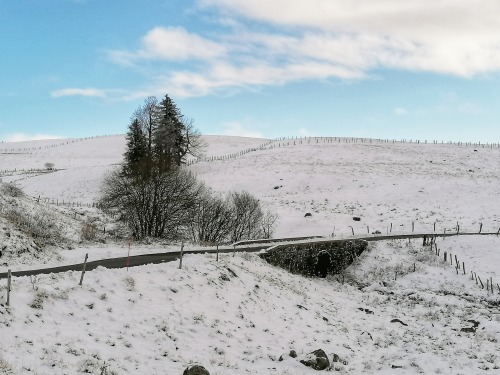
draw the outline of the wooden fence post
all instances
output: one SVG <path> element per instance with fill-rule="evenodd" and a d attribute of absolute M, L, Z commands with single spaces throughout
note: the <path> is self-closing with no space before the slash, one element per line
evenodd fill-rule
<path fill-rule="evenodd" d="M 481 285 L 481 288 L 484 289 L 484 285 L 481 280 L 479 276 L 476 275 Z"/>
<path fill-rule="evenodd" d="M 216 252 L 216 262 L 220 261 L 219 260 L 219 246 L 217 243 Z"/>
<path fill-rule="evenodd" d="M 10 300 L 11 282 L 11 269 L 8 269 L 7 289 L 7 298 L 6 305 L 9 306 L 10 306 Z"/>
<path fill-rule="evenodd" d="M 234 243 L 233 245 L 233 258 L 235 255 L 236 250 L 236 246 Z"/>
<path fill-rule="evenodd" d="M 81 286 L 83 282 L 84 275 L 86 271 L 86 266 L 88 258 L 88 252 L 85 257 L 84 263 L 83 265 L 82 272 L 79 284 Z"/>
<path fill-rule="evenodd" d="M 482 231 L 482 228 L 483 224 L 481 223 L 480 222 L 479 235 Z"/>
<path fill-rule="evenodd" d="M 180 259 L 179 265 L 179 269 L 182 269 L 182 265 L 183 253 L 183 248 L 184 246 L 182 241 L 181 243 Z"/>

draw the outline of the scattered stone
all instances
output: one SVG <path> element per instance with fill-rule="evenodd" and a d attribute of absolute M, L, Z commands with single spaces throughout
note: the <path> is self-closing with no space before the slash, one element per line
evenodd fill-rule
<path fill-rule="evenodd" d="M 280 363 L 282 361 L 286 358 L 296 358 L 297 356 L 297 354 L 295 350 L 291 350 L 288 354 L 282 354 L 279 358 Z"/>
<path fill-rule="evenodd" d="M 368 309 L 362 308 L 358 308 L 358 310 L 365 312 L 367 314 L 374 314 L 374 312 Z"/>
<path fill-rule="evenodd" d="M 335 353 L 334 353 L 332 357 L 332 362 L 339 362 L 343 364 L 343 365 L 347 365 L 348 363 L 347 361 L 342 359 Z M 371 335 L 370 336 L 371 338 Z"/>
<path fill-rule="evenodd" d="M 476 331 L 476 327 L 465 327 L 460 329 L 461 332 L 471 333 L 475 333 Z"/>
<path fill-rule="evenodd" d="M 203 366 L 199 365 L 190 365 L 184 370 L 183 375 L 210 375 L 210 374 Z"/>
<path fill-rule="evenodd" d="M 468 323 L 472 323 L 474 326 L 475 327 L 477 328 L 478 327 L 480 323 L 478 321 L 472 320 L 467 320 Z"/>
<path fill-rule="evenodd" d="M 382 233 L 378 230 L 375 231 L 371 233 L 377 235 L 378 235 Z"/>
<path fill-rule="evenodd" d="M 308 212 L 308 213 L 305 214 L 304 217 L 311 217 L 312 215 L 312 214 Z"/>
<path fill-rule="evenodd" d="M 307 356 L 303 359 L 299 361 L 306 366 L 314 369 L 319 371 L 327 369 L 330 365 L 330 362 L 325 352 L 321 349 L 318 349 L 306 355 Z"/>
<path fill-rule="evenodd" d="M 325 317 L 322 317 L 322 319 L 326 322 L 330 321 Z"/>
<path fill-rule="evenodd" d="M 353 220 L 356 221 L 361 221 L 361 218 L 359 217 L 353 217 Z"/>
<path fill-rule="evenodd" d="M 403 325 L 404 326 L 408 326 L 407 324 L 398 319 L 393 319 L 392 318 L 391 323 L 399 323 Z"/>
<path fill-rule="evenodd" d="M 301 305 L 297 305 L 298 308 L 300 309 L 309 310 L 307 308 Z"/>
<path fill-rule="evenodd" d="M 473 326 L 471 327 L 467 327 L 461 328 L 461 332 L 475 333 L 480 323 L 478 321 L 472 320 L 467 320 L 467 322 L 473 324 Z"/>
<path fill-rule="evenodd" d="M 400 365 L 399 365 L 392 365 L 391 368 L 394 369 L 399 369 L 404 367 Z"/>

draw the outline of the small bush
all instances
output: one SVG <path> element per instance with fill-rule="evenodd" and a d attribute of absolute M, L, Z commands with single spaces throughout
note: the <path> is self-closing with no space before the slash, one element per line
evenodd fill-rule
<path fill-rule="evenodd" d="M 8 375 L 10 374 L 14 374 L 12 366 L 5 360 L 1 354 L 0 355 L 0 373 Z"/>
<path fill-rule="evenodd" d="M 4 215 L 6 219 L 12 223 L 15 227 L 26 235 L 30 236 L 37 245 L 42 247 L 48 245 L 57 245 L 64 241 L 64 239 L 61 233 L 61 226 L 57 223 L 57 219 L 47 211 L 43 210 L 38 212 L 33 213 L 18 209 L 10 209 Z"/>
<path fill-rule="evenodd" d="M 35 309 L 43 309 L 43 302 L 47 299 L 48 295 L 45 291 L 38 291 L 35 295 L 34 299 L 32 301 L 29 306 Z"/>
<path fill-rule="evenodd" d="M 129 291 L 133 291 L 135 287 L 135 280 L 130 276 L 128 276 L 124 278 L 125 286 L 126 284 L 126 289 Z"/>
<path fill-rule="evenodd" d="M 93 241 L 97 238 L 98 230 L 96 225 L 92 223 L 87 222 L 82 225 L 82 226 L 80 235 L 82 240 L 89 241 Z"/>
<path fill-rule="evenodd" d="M 25 195 L 21 188 L 12 182 L 8 183 L 6 183 L 2 185 L 1 190 L 2 193 L 7 196 L 16 198 L 17 197 L 22 197 Z"/>

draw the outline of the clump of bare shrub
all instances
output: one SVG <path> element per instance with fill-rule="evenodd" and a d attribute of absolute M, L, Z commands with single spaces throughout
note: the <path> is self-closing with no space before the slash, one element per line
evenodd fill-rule
<path fill-rule="evenodd" d="M 137 239 L 152 238 L 180 239 L 190 238 L 195 242 L 209 245 L 272 237 L 278 216 L 271 212 L 265 212 L 259 199 L 247 192 L 231 192 L 225 197 L 216 194 L 198 181 L 193 174 L 183 169 L 175 169 L 164 173 L 154 169 L 142 174 L 125 174 L 117 171 L 106 178 L 102 186 L 100 204 L 106 211 L 117 215 L 119 221 L 126 225 Z"/>
<path fill-rule="evenodd" d="M 55 216 L 44 209 L 42 209 L 36 212 L 29 212 L 20 208 L 12 208 L 5 211 L 3 216 L 18 230 L 33 239 L 37 246 L 42 247 L 49 245 L 58 245 L 65 240 L 61 233 L 62 229 Z"/>
<path fill-rule="evenodd" d="M 98 232 L 98 229 L 96 224 L 91 222 L 86 222 L 82 224 L 80 236 L 82 240 L 87 241 L 92 241 L 96 240 Z"/>
<path fill-rule="evenodd" d="M 25 195 L 21 188 L 16 185 L 15 183 L 11 182 L 10 183 L 6 183 L 2 184 L 0 190 L 4 195 L 15 198 L 22 197 Z"/>

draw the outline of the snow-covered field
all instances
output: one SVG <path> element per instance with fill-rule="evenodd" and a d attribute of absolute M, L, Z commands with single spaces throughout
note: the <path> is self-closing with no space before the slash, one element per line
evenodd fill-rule
<path fill-rule="evenodd" d="M 71 272 L 47 276 L 14 278 L 10 309 L 5 307 L 6 281 L 0 281 L 0 373 L 67 374 L 85 373 L 106 374 L 180 374 L 189 363 L 200 362 L 213 374 L 315 374 L 292 358 L 278 361 L 280 355 L 294 349 L 300 356 L 320 348 L 343 359 L 331 368 L 341 373 L 405 374 L 428 373 L 455 374 L 500 373 L 500 303 L 497 285 L 500 281 L 500 236 L 456 236 L 437 240 L 440 256 L 419 240 L 377 241 L 347 271 L 343 279 L 311 279 L 289 274 L 266 264 L 254 254 L 224 255 L 218 264 L 212 255 L 187 255 L 182 271 L 174 263 L 119 270 L 100 269 L 86 273 L 83 287 L 78 286 L 80 274 Z M 332 138 L 277 140 L 260 149 L 268 140 L 207 135 L 207 156 L 218 156 L 217 160 L 201 161 L 188 167 L 210 186 L 223 192 L 233 189 L 247 189 L 280 216 L 276 237 L 316 235 L 343 237 L 374 233 L 449 232 L 474 232 L 497 232 L 500 227 L 500 148 L 485 146 L 387 142 Z M 92 207 L 56 206 L 42 201 L 92 203 L 98 198 L 98 188 L 104 174 L 121 161 L 125 143 L 124 135 L 76 140 L 37 141 L 0 145 L 0 174 L 3 182 L 15 181 L 29 197 L 16 200 L 1 198 L 3 207 L 22 206 L 31 211 L 48 210 L 47 216 L 62 220 L 61 229 L 68 243 L 39 259 L 26 259 L 30 239 L 24 239 L 4 220 L 0 222 L 0 242 L 16 249 L 20 257 L 0 258 L 0 270 L 33 267 L 41 263 L 58 264 L 81 260 L 87 251 L 91 258 L 126 255 L 128 242 L 79 243 L 80 226 L 90 219 L 101 227 L 113 225 Z M 178 249 L 178 245 L 132 245 L 132 254 Z M 494 281 L 495 294 L 488 293 L 472 280 L 470 272 Z M 442 259 L 444 250 L 466 264 L 466 276 Z M 477 332 L 461 332 L 462 328 L 474 326 L 468 319 L 478 323 Z M 249 148 L 254 150 L 234 158 L 220 158 Z M 55 163 L 56 172 L 44 171 L 44 163 Z"/>

